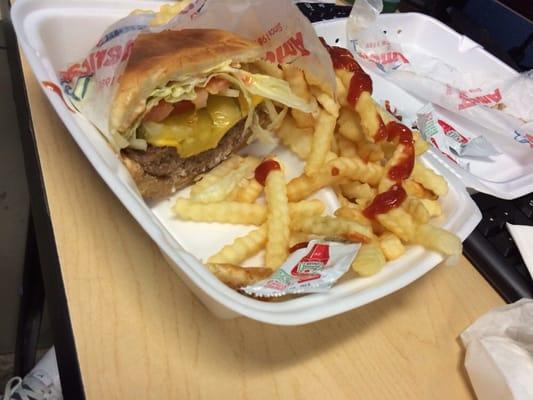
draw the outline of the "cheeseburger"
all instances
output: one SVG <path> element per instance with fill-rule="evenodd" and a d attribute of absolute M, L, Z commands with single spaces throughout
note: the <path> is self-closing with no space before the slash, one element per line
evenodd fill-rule
<path fill-rule="evenodd" d="M 183 29 L 141 34 L 134 43 L 129 60 L 119 80 L 110 115 L 110 129 L 113 134 L 124 139 L 121 157 L 145 199 L 160 199 L 187 185 L 230 156 L 234 152 L 276 126 L 284 114 L 276 111 L 282 108 L 296 109 L 306 113 L 313 112 L 316 106 L 305 101 L 294 94 L 286 81 L 280 79 L 281 73 L 271 76 L 267 71 L 281 72 L 276 66 L 267 68 L 261 58 L 264 53 L 258 44 L 226 31 L 211 29 Z"/>

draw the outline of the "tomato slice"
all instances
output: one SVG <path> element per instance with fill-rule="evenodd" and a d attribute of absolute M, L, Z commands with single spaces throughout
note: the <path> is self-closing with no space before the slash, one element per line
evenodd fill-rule
<path fill-rule="evenodd" d="M 180 114 L 194 111 L 195 109 L 194 103 L 188 100 L 183 100 L 181 101 L 180 101 L 174 105 L 174 109 L 171 113 L 170 115 L 173 116 L 178 115 Z"/>
<path fill-rule="evenodd" d="M 162 100 L 153 108 L 145 115 L 143 121 L 161 122 L 171 115 L 178 115 L 186 112 L 190 112 L 194 111 L 195 107 L 191 101 L 187 100 L 183 100 L 174 104 L 175 103 L 169 103 L 163 100 Z"/>
<path fill-rule="evenodd" d="M 174 109 L 174 105 L 163 100 L 161 100 L 158 104 L 149 111 L 144 117 L 143 121 L 147 121 L 160 122 L 167 118 Z"/>

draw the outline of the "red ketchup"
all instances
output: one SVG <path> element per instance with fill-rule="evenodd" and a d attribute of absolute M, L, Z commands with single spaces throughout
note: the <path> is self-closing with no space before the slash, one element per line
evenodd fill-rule
<path fill-rule="evenodd" d="M 362 93 L 366 91 L 372 94 L 373 89 L 372 82 L 371 78 L 364 71 L 360 69 L 359 71 L 354 71 L 349 86 L 347 96 L 347 100 L 348 104 L 354 107 Z"/>
<path fill-rule="evenodd" d="M 305 248 L 308 246 L 309 242 L 301 242 L 299 243 L 298 243 L 289 248 L 289 253 L 291 253 L 295 252 L 295 251 L 300 249 Z"/>
<path fill-rule="evenodd" d="M 400 162 L 396 165 L 390 168 L 388 174 L 389 178 L 397 182 L 408 178 L 410 175 L 414 167 L 415 155 L 412 132 L 409 128 L 402 124 L 391 120 L 386 127 L 388 141 L 392 141 L 398 137 L 400 144 L 404 145 L 404 153 Z"/>
<path fill-rule="evenodd" d="M 350 105 L 354 106 L 363 91 L 367 91 L 371 94 L 373 90 L 371 78 L 363 70 L 355 60 L 352 54 L 347 49 L 335 46 L 329 46 L 322 37 L 320 39 L 322 43 L 329 53 L 333 64 L 334 69 L 343 69 L 354 73 L 353 74 L 348 89 L 347 100 Z"/>
<path fill-rule="evenodd" d="M 276 161 L 271 159 L 266 159 L 261 164 L 256 167 L 255 172 L 255 178 L 260 184 L 264 186 L 268 175 L 271 171 L 276 170 L 281 170 L 280 164 Z"/>
<path fill-rule="evenodd" d="M 401 185 L 395 183 L 390 189 L 385 192 L 378 194 L 370 204 L 363 211 L 364 216 L 370 219 L 374 219 L 376 215 L 385 213 L 391 210 L 391 209 L 399 207 L 405 199 L 407 195 L 405 191 Z"/>

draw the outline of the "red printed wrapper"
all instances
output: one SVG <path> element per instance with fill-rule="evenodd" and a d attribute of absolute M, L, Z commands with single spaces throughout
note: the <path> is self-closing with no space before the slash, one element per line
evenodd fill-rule
<path fill-rule="evenodd" d="M 348 40 L 358 61 L 367 67 L 421 99 L 439 106 L 476 124 L 479 131 L 490 133 L 493 136 L 500 136 L 498 142 L 505 142 L 513 148 L 504 152 L 519 158 L 530 156 L 530 145 L 526 139 L 533 136 L 533 71 L 517 74 L 509 78 L 503 79 L 499 76 L 485 72 L 482 68 L 471 71 L 464 71 L 454 66 L 454 60 L 446 57 L 438 58 L 394 40 L 380 28 L 377 18 L 382 10 L 382 0 L 356 0 L 347 24 Z M 459 46 L 463 52 L 480 46 L 464 36 Z"/>
<path fill-rule="evenodd" d="M 242 289 L 247 294 L 259 297 L 277 297 L 289 294 L 298 294 L 322 292 L 329 290 L 336 281 L 347 272 L 361 245 L 357 244 L 346 244 L 313 240 L 308 243 L 307 247 L 293 252 L 281 267 L 268 278 L 252 285 L 247 286 Z"/>
<path fill-rule="evenodd" d="M 462 157 L 471 157 L 486 158 L 501 154 L 485 138 L 480 136 L 476 137 L 468 135 L 464 132 L 460 132 L 448 122 L 438 118 L 432 105 L 428 104 L 417 112 L 417 125 L 424 139 L 432 144 L 451 160 L 468 170 L 468 161 Z"/>
<path fill-rule="evenodd" d="M 110 108 L 117 88 L 117 82 L 128 61 L 134 39 L 142 32 L 157 32 L 169 29 L 202 28 L 215 28 L 233 32 L 251 40 L 257 41 L 264 49 L 264 59 L 280 63 L 291 63 L 298 66 L 318 80 L 326 90 L 333 92 L 335 87 L 335 78 L 329 55 L 318 39 L 312 25 L 289 0 L 196 0 L 165 25 L 150 27 L 150 21 L 156 16 L 152 11 L 137 12 L 120 20 L 108 28 L 85 59 L 65 67 L 58 75 L 63 89 L 77 109 L 97 127 L 116 150 L 128 145 L 118 133 L 110 132 L 109 125 Z"/>

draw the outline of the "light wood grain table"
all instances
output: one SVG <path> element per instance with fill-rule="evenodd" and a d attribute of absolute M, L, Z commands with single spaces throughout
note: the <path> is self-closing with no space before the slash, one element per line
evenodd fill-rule
<path fill-rule="evenodd" d="M 69 135 L 44 96 L 27 64 L 23 62 L 24 75 L 51 220 L 85 394 L 88 399 L 391 399 L 470 399 L 474 397 L 463 366 L 464 353 L 457 336 L 471 323 L 488 310 L 504 303 L 464 257 L 455 267 L 441 265 L 414 283 L 396 293 L 363 307 L 330 319 L 300 327 L 276 327 L 245 319 L 219 320 L 203 307 L 165 262 L 158 249 L 98 176 Z"/>

